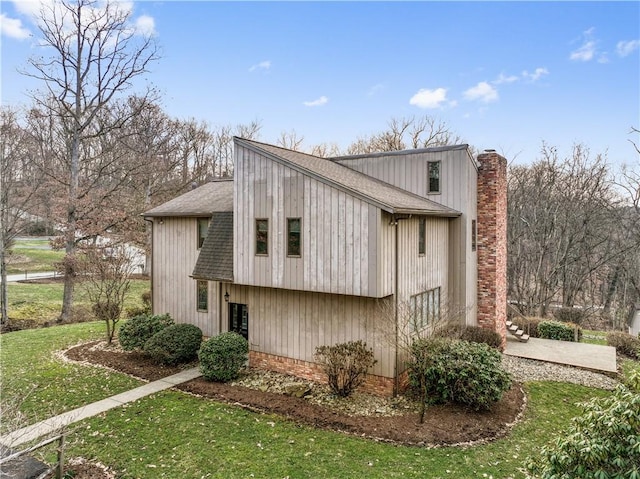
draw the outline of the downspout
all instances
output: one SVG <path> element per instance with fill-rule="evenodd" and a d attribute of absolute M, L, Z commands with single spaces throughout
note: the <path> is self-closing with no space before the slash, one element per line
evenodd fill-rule
<path fill-rule="evenodd" d="M 154 262 L 154 256 L 153 252 L 154 248 L 154 223 L 153 219 L 150 219 L 146 217 L 143 217 L 144 221 L 150 223 L 151 231 L 151 247 L 150 251 L 151 261 L 150 284 L 151 305 L 152 313 L 153 315 L 155 312 L 154 289 L 154 282 L 154 273 L 155 269 Z"/>
<path fill-rule="evenodd" d="M 394 260 L 395 264 L 394 269 L 394 291 L 395 305 L 394 310 L 395 332 L 395 349 L 394 372 L 394 381 L 393 394 L 395 398 L 399 393 L 399 354 L 398 350 L 399 346 L 399 296 L 398 292 L 399 288 L 399 273 L 398 269 L 399 265 L 399 242 L 398 219 L 393 215 L 393 224 L 395 227 L 395 256 Z"/>

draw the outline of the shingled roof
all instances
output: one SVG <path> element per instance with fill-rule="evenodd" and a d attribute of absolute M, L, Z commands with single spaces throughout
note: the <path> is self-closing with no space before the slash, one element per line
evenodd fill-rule
<path fill-rule="evenodd" d="M 267 156 L 274 161 L 285 165 L 360 198 L 390 213 L 397 214 L 419 214 L 432 216 L 455 217 L 461 215 L 458 211 L 371 177 L 330 160 L 303 153 L 290 150 L 267 144 L 235 137 L 235 143 Z"/>
<path fill-rule="evenodd" d="M 154 208 L 144 213 L 143 216 L 150 217 L 198 217 L 196 216 L 206 217 L 211 216 L 215 212 L 233 212 L 233 179 L 226 179 L 224 180 L 215 180 L 197 188 Z"/>
<path fill-rule="evenodd" d="M 214 212 L 212 218 L 207 235 L 200 251 L 192 276 L 193 278 L 198 279 L 217 281 L 233 281 L 233 212 L 228 212 Z"/>

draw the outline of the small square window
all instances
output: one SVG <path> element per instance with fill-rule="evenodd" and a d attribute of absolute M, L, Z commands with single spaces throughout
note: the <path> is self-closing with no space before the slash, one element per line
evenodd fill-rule
<path fill-rule="evenodd" d="M 301 218 L 287 218 L 287 256 L 293 256 L 297 257 L 301 256 Z"/>
<path fill-rule="evenodd" d="M 256 255 L 268 255 L 268 219 L 256 219 Z"/>
<path fill-rule="evenodd" d="M 419 218 L 419 228 L 418 249 L 419 255 L 426 255 L 426 218 Z"/>
<path fill-rule="evenodd" d="M 440 171 L 441 163 L 439 160 L 434 162 L 428 162 L 428 193 L 440 193 Z"/>
<path fill-rule="evenodd" d="M 208 218 L 198 218 L 197 223 L 198 242 L 197 245 L 198 249 L 202 248 L 202 246 L 207 235 L 210 221 Z"/>
<path fill-rule="evenodd" d="M 197 310 L 203 312 L 208 312 L 208 281 L 198 280 L 197 283 Z"/>

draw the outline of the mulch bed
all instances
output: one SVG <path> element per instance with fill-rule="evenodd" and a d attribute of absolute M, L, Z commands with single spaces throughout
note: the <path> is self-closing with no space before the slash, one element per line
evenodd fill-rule
<path fill-rule="evenodd" d="M 406 445 L 441 446 L 488 441 L 504 436 L 523 411 L 526 399 L 521 386 L 517 383 L 488 411 L 476 412 L 457 405 L 432 406 L 428 408 L 424 423 L 420 425 L 417 413 L 386 417 L 351 416 L 311 403 L 305 399 L 269 392 L 264 392 L 240 386 L 211 382 L 199 378 L 177 386 L 181 390 L 223 402 L 241 406 L 254 411 L 277 414 L 297 423 L 319 428 L 344 432 L 363 437 Z M 96 343 L 88 343 L 71 348 L 65 354 L 70 359 L 100 365 L 150 381 L 156 380 L 181 371 L 186 367 L 195 367 L 195 363 L 180 367 L 172 367 L 157 365 L 140 353 L 130 353 L 92 348 Z"/>

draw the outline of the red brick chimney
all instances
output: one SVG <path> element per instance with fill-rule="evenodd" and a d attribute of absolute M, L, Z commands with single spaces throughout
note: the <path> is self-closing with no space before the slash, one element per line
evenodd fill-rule
<path fill-rule="evenodd" d="M 478 299 L 477 321 L 479 326 L 499 332 L 503 339 L 503 348 L 506 344 L 507 268 L 507 160 L 492 150 L 486 150 L 478 156 L 479 167 L 478 171 L 477 220 Z"/>

